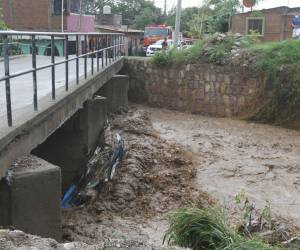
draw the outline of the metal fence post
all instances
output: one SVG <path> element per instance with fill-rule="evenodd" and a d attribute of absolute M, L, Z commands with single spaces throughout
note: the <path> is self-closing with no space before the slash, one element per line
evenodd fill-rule
<path fill-rule="evenodd" d="M 69 89 L 69 70 L 68 55 L 68 35 L 65 35 L 65 90 L 68 91 Z"/>
<path fill-rule="evenodd" d="M 100 69 L 99 62 L 99 52 L 100 54 L 99 50 L 100 46 L 99 45 L 99 36 L 96 36 L 96 48 L 97 54 L 96 52 L 97 64 L 97 71 L 98 73 Z"/>
<path fill-rule="evenodd" d="M 36 111 L 38 110 L 37 97 L 37 80 L 36 63 L 36 46 L 35 35 L 32 35 L 32 59 L 33 77 L 33 94 L 34 110 Z"/>
<path fill-rule="evenodd" d="M 91 73 L 93 76 L 94 72 L 94 38 L 92 35 L 92 39 L 91 37 L 89 44 L 90 44 L 90 52 L 92 52 L 91 56 L 90 54 L 91 58 Z"/>
<path fill-rule="evenodd" d="M 85 53 L 84 60 L 84 76 L 86 80 L 87 78 L 87 57 L 86 52 L 87 54 L 87 35 L 84 35 L 84 55 Z"/>
<path fill-rule="evenodd" d="M 4 35 L 4 48 L 3 46 L 4 51 L 3 52 L 4 56 L 4 60 L 5 76 L 7 77 L 5 81 L 6 97 L 7 116 L 7 118 L 8 126 L 11 127 L 12 125 L 12 119 L 11 100 L 10 83 L 9 74 L 10 76 L 9 63 L 9 54 L 8 36 L 6 35 Z"/>
<path fill-rule="evenodd" d="M 54 37 L 55 36 L 51 35 L 51 59 L 52 67 L 51 65 L 52 81 L 52 100 L 55 100 L 55 94 L 56 96 L 55 89 L 55 64 L 54 66 L 55 62 L 55 46 Z"/>
<path fill-rule="evenodd" d="M 81 46 L 80 47 L 81 39 L 79 41 L 79 35 L 76 35 L 76 83 L 78 86 L 79 82 L 79 57 L 78 59 L 79 53 L 79 49 Z"/>
<path fill-rule="evenodd" d="M 108 63 L 108 35 L 105 35 L 106 46 L 105 51 L 105 59 L 106 63 L 105 64 L 107 67 Z"/>
<path fill-rule="evenodd" d="M 104 66 L 104 50 L 102 50 L 101 53 L 101 58 L 102 68 L 101 66 L 102 70 Z M 103 36 L 101 36 L 100 41 L 100 49 L 103 49 L 104 45 L 103 47 L 104 44 L 103 42 L 104 42 Z"/>

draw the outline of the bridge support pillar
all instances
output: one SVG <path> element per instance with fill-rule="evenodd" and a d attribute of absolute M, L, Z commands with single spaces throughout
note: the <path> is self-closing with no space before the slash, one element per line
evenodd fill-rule
<path fill-rule="evenodd" d="M 63 193 L 71 185 L 74 180 L 82 174 L 91 153 L 92 153 L 96 146 L 104 142 L 103 132 L 107 118 L 107 107 L 106 98 L 98 96 L 96 96 L 91 100 L 84 102 L 84 106 L 59 129 L 53 134 L 42 144 L 32 152 L 34 154 L 60 167 L 62 172 L 62 187 Z"/>
<path fill-rule="evenodd" d="M 127 109 L 128 107 L 128 97 L 129 81 L 129 77 L 126 75 L 116 75 L 102 87 L 98 93 L 100 93 L 98 94 L 107 98 L 107 102 L 108 110 L 110 113 L 114 113 L 120 109 Z"/>
<path fill-rule="evenodd" d="M 0 182 L 0 225 L 5 227 L 12 226 L 27 233 L 41 235 L 39 236 L 53 238 L 60 241 L 62 232 L 61 227 L 61 211 L 60 207 L 61 187 L 61 175 L 60 168 L 34 156 L 27 156 L 17 161 L 18 164 L 11 167 L 12 175 L 11 182 L 7 182 L 4 178 Z"/>

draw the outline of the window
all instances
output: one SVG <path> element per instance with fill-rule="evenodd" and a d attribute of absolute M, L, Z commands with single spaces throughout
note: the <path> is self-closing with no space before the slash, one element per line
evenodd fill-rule
<path fill-rule="evenodd" d="M 62 4 L 62 0 L 54 0 L 53 7 L 53 12 L 55 15 L 59 15 L 61 14 Z M 64 3 L 64 14 L 67 10 L 68 5 L 67 0 L 65 0 Z"/>
<path fill-rule="evenodd" d="M 246 22 L 246 34 L 249 35 L 257 34 L 259 36 L 263 36 L 264 34 L 265 25 L 265 21 L 264 17 L 247 17 Z"/>

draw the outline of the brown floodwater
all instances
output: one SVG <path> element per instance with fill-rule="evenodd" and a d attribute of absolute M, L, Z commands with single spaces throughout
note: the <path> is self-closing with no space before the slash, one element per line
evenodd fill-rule
<path fill-rule="evenodd" d="M 215 118 L 159 109 L 146 108 L 150 114 L 154 129 L 165 139 L 181 144 L 194 154 L 198 166 L 196 181 L 199 188 L 210 193 L 222 202 L 232 201 L 236 194 L 244 190 L 248 198 L 255 203 L 256 208 L 263 208 L 268 200 L 271 204 L 271 212 L 290 220 L 295 225 L 300 227 L 300 131 L 291 130 L 272 126 L 224 118 Z"/>

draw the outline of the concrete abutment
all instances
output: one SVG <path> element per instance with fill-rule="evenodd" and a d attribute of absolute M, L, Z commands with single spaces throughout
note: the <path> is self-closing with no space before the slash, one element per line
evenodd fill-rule
<path fill-rule="evenodd" d="M 63 192 L 70 186 L 73 181 L 81 175 L 87 163 L 89 157 L 97 145 L 102 143 L 101 138 L 107 118 L 107 100 L 103 97 L 96 96 L 91 100 L 86 101 L 80 110 L 66 122 L 43 143 L 32 151 L 33 154 L 61 167 L 62 177 L 62 188 Z"/>
<path fill-rule="evenodd" d="M 61 173 L 60 168 L 40 158 L 31 155 L 19 159 L 11 168 L 12 174 L 12 178 L 9 182 L 2 179 L 0 183 L 0 224 L 5 227 L 11 226 L 31 234 L 36 234 L 45 237 L 50 237 L 60 241 L 62 236 L 61 223 L 61 211 L 60 207 L 61 187 Z"/>

